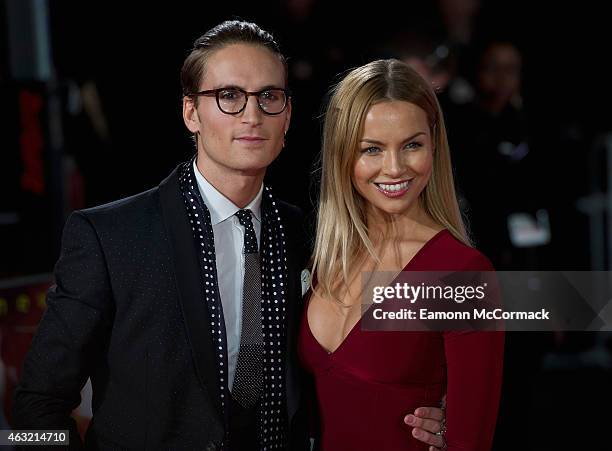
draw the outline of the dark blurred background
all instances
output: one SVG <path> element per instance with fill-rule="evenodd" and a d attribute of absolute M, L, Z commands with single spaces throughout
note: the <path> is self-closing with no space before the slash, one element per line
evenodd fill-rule
<path fill-rule="evenodd" d="M 253 20 L 274 34 L 290 62 L 290 86 L 293 92 L 293 116 L 285 150 L 269 171 L 268 181 L 283 198 L 302 207 L 313 219 L 317 182 L 314 166 L 320 145 L 321 115 L 326 93 L 342 72 L 373 59 L 395 57 L 408 62 L 435 86 L 444 109 L 460 202 L 476 244 L 500 270 L 610 270 L 612 247 L 609 237 L 612 215 L 608 181 L 612 176 L 612 122 L 608 109 L 612 102 L 608 17 L 589 2 L 557 2 L 461 0 L 352 2 L 312 0 L 257 2 L 131 2 L 39 0 L 1 0 L 0 11 L 0 396 L 4 404 L 0 426 L 7 426 L 11 392 L 17 380 L 21 362 L 44 307 L 44 292 L 51 282 L 64 222 L 69 212 L 134 194 L 156 185 L 177 165 L 195 152 L 181 117 L 180 68 L 195 39 L 220 21 L 233 18 Z M 610 449 L 603 432 L 610 421 L 612 347 L 609 333 L 521 333 L 508 333 L 504 390 L 494 450 Z"/>

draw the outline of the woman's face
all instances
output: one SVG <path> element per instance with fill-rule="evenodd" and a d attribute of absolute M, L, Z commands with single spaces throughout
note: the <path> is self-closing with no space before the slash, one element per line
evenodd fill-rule
<path fill-rule="evenodd" d="M 366 201 L 370 212 L 378 210 L 395 215 L 416 215 L 420 207 L 417 199 L 429 181 L 433 165 L 433 148 L 431 132 L 425 111 L 414 104 L 403 101 L 384 101 L 370 107 L 365 118 L 363 133 L 359 146 L 359 155 L 355 163 L 353 173 L 353 184 Z"/>

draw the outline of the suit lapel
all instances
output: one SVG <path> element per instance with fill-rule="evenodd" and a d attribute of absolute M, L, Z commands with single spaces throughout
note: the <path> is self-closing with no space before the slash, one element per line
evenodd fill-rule
<path fill-rule="evenodd" d="M 287 354 L 289 357 L 286 363 L 286 388 L 287 410 L 289 425 L 300 403 L 299 371 L 297 355 L 297 336 L 302 307 L 301 288 L 301 284 L 298 273 L 301 269 L 302 257 L 299 253 L 298 242 L 298 237 L 295 236 L 295 225 L 291 222 L 290 215 L 286 214 L 283 217 L 283 222 L 288 233 L 286 242 L 287 246 L 287 270 L 288 286 L 292 289 L 288 290 L 287 307 Z"/>
<path fill-rule="evenodd" d="M 181 195 L 178 179 L 178 168 L 173 171 L 171 175 L 160 184 L 160 202 L 165 225 L 169 238 L 174 266 L 174 270 L 179 294 L 179 300 L 186 328 L 187 337 L 190 344 L 196 372 L 204 390 L 208 392 L 211 402 L 215 407 L 219 416 L 219 420 L 222 421 L 222 410 L 220 402 L 220 390 L 217 380 L 215 357 L 213 353 L 212 333 L 210 328 L 209 315 L 202 290 L 202 286 L 199 263 L 188 218 Z"/>
<path fill-rule="evenodd" d="M 287 389 L 287 407 L 289 422 L 291 425 L 291 420 L 299 404 L 299 400 L 300 394 L 298 384 L 297 363 L 295 358 L 297 349 L 296 336 L 296 320 L 299 316 L 300 309 L 298 304 L 300 300 L 298 288 L 296 288 L 296 279 L 295 272 L 297 269 L 294 264 L 291 257 L 288 257 L 288 286 L 293 287 L 292 294 L 287 298 L 288 303 L 287 310 L 288 317 L 287 324 L 287 355 L 294 357 L 287 359 L 286 366 L 287 381 L 286 385 Z"/>

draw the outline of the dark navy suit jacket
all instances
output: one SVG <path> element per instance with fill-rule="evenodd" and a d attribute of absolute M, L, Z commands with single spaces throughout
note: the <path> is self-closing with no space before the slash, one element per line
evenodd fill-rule
<path fill-rule="evenodd" d="M 70 414 L 80 401 L 80 391 L 89 377 L 93 387 L 93 417 L 84 442 L 85 449 L 161 449 L 214 450 L 222 440 L 224 431 L 210 326 L 201 288 L 200 271 L 191 230 L 179 188 L 178 168 L 157 187 L 129 198 L 98 207 L 73 213 L 65 226 L 61 255 L 55 269 L 56 284 L 48 294 L 46 310 L 25 362 L 22 379 L 16 392 L 13 423 L 14 429 L 71 429 L 71 449 L 82 447 Z M 306 266 L 307 250 L 303 217 L 297 208 L 278 201 L 287 239 L 288 289 L 287 360 L 287 411 L 290 433 L 290 450 L 308 447 L 306 415 L 300 393 L 301 375 L 296 358 L 296 337 L 302 308 L 300 272 Z"/>

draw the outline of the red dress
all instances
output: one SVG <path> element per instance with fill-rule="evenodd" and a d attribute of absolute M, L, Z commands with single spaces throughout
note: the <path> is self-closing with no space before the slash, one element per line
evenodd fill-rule
<path fill-rule="evenodd" d="M 328 353 L 314 337 L 308 324 L 306 309 L 302 320 L 298 346 L 302 365 L 314 376 L 319 414 L 322 451 L 378 451 L 427 450 L 429 446 L 412 437 L 412 428 L 403 422 L 404 416 L 422 406 L 437 406 L 443 395 L 447 394 L 446 422 L 448 451 L 483 451 L 491 448 L 498 409 L 501 384 L 504 336 L 502 332 L 405 332 L 361 331 L 360 320 L 333 353 Z M 443 229 L 424 245 L 403 270 L 416 271 L 482 271 L 493 270 L 491 264 L 482 254 L 458 241 L 447 231 Z"/>

